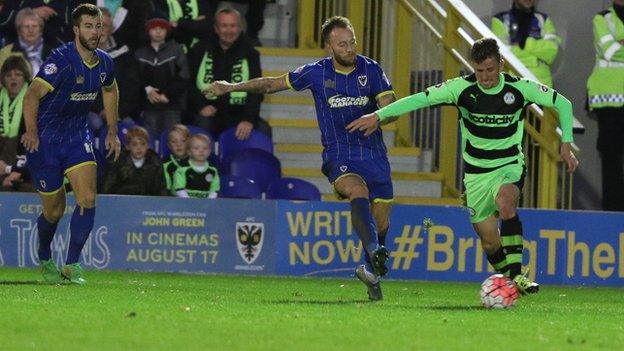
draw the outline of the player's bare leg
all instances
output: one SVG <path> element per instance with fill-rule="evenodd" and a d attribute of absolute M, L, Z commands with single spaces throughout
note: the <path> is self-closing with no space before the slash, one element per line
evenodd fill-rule
<path fill-rule="evenodd" d="M 64 213 L 66 200 L 64 188 L 62 187 L 56 191 L 48 193 L 39 193 L 42 203 L 42 213 L 38 219 L 38 227 L 39 245 L 38 254 L 40 262 L 40 269 L 45 281 L 51 283 L 57 283 L 61 282 L 62 278 L 60 271 L 51 257 L 51 244 L 56 231 L 57 225 Z"/>
<path fill-rule="evenodd" d="M 87 282 L 82 278 L 82 268 L 79 263 L 80 254 L 93 226 L 95 211 L 96 185 L 96 167 L 95 163 L 88 162 L 69 169 L 66 174 L 73 189 L 76 200 L 76 207 L 73 212 L 70 226 L 71 236 L 66 264 L 63 268 L 62 274 L 67 279 L 76 284 L 83 284 Z"/>

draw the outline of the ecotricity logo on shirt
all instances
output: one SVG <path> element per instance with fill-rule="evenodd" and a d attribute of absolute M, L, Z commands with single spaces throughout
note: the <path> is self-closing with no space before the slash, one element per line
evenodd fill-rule
<path fill-rule="evenodd" d="M 369 102 L 369 98 L 366 96 L 352 97 L 348 96 L 334 95 L 328 99 L 328 103 L 331 108 L 339 108 L 353 106 L 366 106 Z"/>
<path fill-rule="evenodd" d="M 514 115 L 490 115 L 480 116 L 472 114 L 468 114 L 468 119 L 473 122 L 482 124 L 505 125 L 511 124 L 514 120 Z"/>
<path fill-rule="evenodd" d="M 70 96 L 70 100 L 75 101 L 94 101 L 97 97 L 98 92 L 94 92 L 90 93 L 72 93 Z"/>

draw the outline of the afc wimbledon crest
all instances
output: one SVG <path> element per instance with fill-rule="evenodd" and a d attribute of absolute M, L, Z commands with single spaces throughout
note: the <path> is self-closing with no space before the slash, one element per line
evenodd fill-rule
<path fill-rule="evenodd" d="M 238 252 L 246 263 L 249 264 L 253 263 L 258 257 L 262 249 L 264 238 L 264 223 L 242 222 L 236 222 L 236 231 Z"/>
<path fill-rule="evenodd" d="M 359 84 L 364 87 L 365 85 L 366 87 L 367 81 L 367 76 L 365 75 L 361 75 L 357 77 L 358 79 Z"/>

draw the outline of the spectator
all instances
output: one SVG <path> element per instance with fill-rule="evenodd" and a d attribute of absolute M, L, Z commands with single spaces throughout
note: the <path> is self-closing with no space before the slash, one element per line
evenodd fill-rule
<path fill-rule="evenodd" d="M 246 81 L 261 76 L 260 55 L 245 35 L 241 33 L 241 18 L 238 12 L 230 8 L 226 8 L 218 11 L 215 16 L 214 35 L 196 45 L 189 54 L 189 65 L 191 69 L 191 81 L 194 86 L 190 88 L 189 107 L 190 112 L 194 114 L 193 124 L 203 127 L 216 137 L 225 130 L 231 127 L 236 127 L 236 137 L 241 140 L 247 139 L 254 128 L 270 136 L 271 132 L 270 125 L 259 116 L 263 95 L 259 94 L 240 92 L 229 93 L 209 100 L 202 93 L 212 81 L 223 80 L 234 82 Z"/>
<path fill-rule="evenodd" d="M 220 3 L 227 3 L 234 2 L 247 5 L 247 10 L 245 13 L 246 28 L 245 32 L 251 41 L 254 46 L 261 46 L 258 35 L 264 24 L 264 12 L 266 5 L 266 0 L 234 0 L 230 1 L 220 1 Z"/>
<path fill-rule="evenodd" d="M 109 161 L 105 172 L 103 188 L 103 193 L 114 194 L 137 195 L 152 195 L 161 196 L 166 195 L 166 189 L 164 179 L 162 162 L 156 153 L 148 148 L 149 133 L 143 127 L 137 126 L 129 130 L 126 136 L 125 148 L 116 162 Z"/>
<path fill-rule="evenodd" d="M 604 210 L 615 211 L 624 211 L 624 144 L 621 139 L 624 134 L 624 46 L 624 0 L 615 0 L 610 8 L 595 15 L 593 21 L 594 46 L 596 51 L 596 60 L 594 68 L 587 82 L 589 108 L 596 113 L 598 121 L 598 133 L 597 148 L 600 154 L 602 166 L 602 206 Z"/>
<path fill-rule="evenodd" d="M 143 30 L 144 25 L 150 14 L 156 10 L 152 0 L 91 0 L 90 3 L 97 5 L 100 9 L 105 8 L 109 17 L 111 18 L 110 37 L 113 33 L 119 47 L 128 46 L 132 52 L 148 40 L 146 33 Z M 120 67 L 116 65 L 116 68 Z"/>
<path fill-rule="evenodd" d="M 13 55 L 6 59 L 0 69 L 0 80 L 2 84 L 0 91 L 0 181 L 2 185 L 2 190 L 21 191 L 33 191 L 28 173 L 25 167 L 25 150 L 19 142 L 19 138 L 24 130 L 24 125 L 22 113 L 23 101 L 30 79 L 28 65 L 21 56 Z"/>
<path fill-rule="evenodd" d="M 9 55 L 17 54 L 23 56 L 29 64 L 29 77 L 32 79 L 39 70 L 40 67 L 53 49 L 52 45 L 48 44 L 43 38 L 44 21 L 37 14 L 33 9 L 28 8 L 24 8 L 17 13 L 15 20 L 15 24 L 18 36 L 17 40 L 1 49 L 0 50 L 0 67 Z"/>
<path fill-rule="evenodd" d="M 45 30 L 43 35 L 48 42 L 58 44 L 57 39 L 64 30 L 64 10 L 71 6 L 69 15 L 74 6 L 70 4 L 71 1 L 28 0 L 4 0 L 0 15 L 0 29 L 7 42 L 13 42 L 17 40 L 19 34 L 15 31 L 17 20 L 17 14 L 25 8 L 29 8 L 36 13 L 36 15 L 46 23 Z M 43 25 L 41 29 L 43 32 Z"/>
<path fill-rule="evenodd" d="M 142 97 L 138 71 L 138 64 L 129 47 L 127 44 L 120 44 L 113 35 L 113 22 L 109 11 L 105 8 L 100 8 L 103 16 L 102 25 L 102 33 L 98 47 L 108 53 L 114 61 L 118 86 L 121 93 L 119 97 L 119 119 L 134 119 L 139 117 L 141 108 L 140 103 Z M 90 128 L 94 131 L 98 131 L 104 124 L 105 117 L 103 103 L 101 96 L 99 94 L 88 117 L 88 121 Z"/>
<path fill-rule="evenodd" d="M 163 163 L 166 186 L 168 191 L 171 195 L 175 195 L 175 191 L 173 185 L 173 181 L 174 175 L 177 169 L 183 167 L 188 167 L 189 165 L 188 140 L 190 139 L 190 131 L 185 125 L 179 124 L 175 124 L 168 133 L 167 142 L 171 153 Z"/>
<path fill-rule="evenodd" d="M 139 68 L 140 86 L 145 89 L 146 100 L 143 111 L 144 125 L 152 135 L 156 136 L 181 121 L 181 111 L 185 110 L 186 104 L 186 89 L 189 75 L 187 61 L 182 46 L 172 39 L 166 39 L 171 28 L 168 20 L 161 15 L 153 15 L 146 23 L 145 27 L 150 39 L 150 44 L 140 48 L 136 51 L 135 56 L 139 62 Z"/>
<path fill-rule="evenodd" d="M 155 7 L 157 11 L 168 14 L 168 18 L 173 29 L 174 40 L 184 45 L 186 51 L 193 47 L 198 40 L 205 37 L 206 33 L 209 33 L 212 22 L 211 14 L 215 12 L 215 4 L 214 0 L 154 0 Z"/>
<path fill-rule="evenodd" d="M 554 24 L 547 15 L 535 10 L 535 0 L 513 0 L 512 10 L 499 13 L 492 18 L 491 29 L 504 43 L 511 46 L 511 50 L 518 58 L 536 77 L 542 83 L 550 87 L 553 86 L 551 66 L 557 56 L 561 39 L 556 35 Z"/>
<path fill-rule="evenodd" d="M 177 169 L 174 178 L 174 187 L 177 196 L 185 198 L 191 197 L 196 198 L 206 198 L 213 199 L 217 197 L 217 193 L 220 189 L 220 184 L 219 175 L 217 169 L 209 164 L 208 159 L 211 153 L 211 142 L 207 135 L 201 134 L 195 134 L 189 140 L 188 146 L 190 158 L 188 167 L 181 167 Z"/>

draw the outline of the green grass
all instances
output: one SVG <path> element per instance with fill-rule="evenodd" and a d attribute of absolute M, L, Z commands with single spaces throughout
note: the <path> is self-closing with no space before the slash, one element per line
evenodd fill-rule
<path fill-rule="evenodd" d="M 373 303 L 367 301 L 364 286 L 355 279 L 290 278 L 91 271 L 87 272 L 88 286 L 44 285 L 34 269 L 0 268 L 0 350 L 251 350 L 558 350 L 621 350 L 624 346 L 624 290 L 612 288 L 585 288 L 544 286 L 539 294 L 521 299 L 515 308 L 507 310 L 486 310 L 480 307 L 478 295 L 479 284 L 390 281 L 384 282 L 385 301 Z"/>

